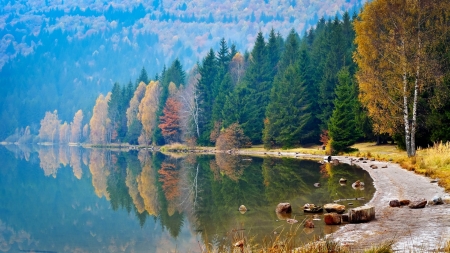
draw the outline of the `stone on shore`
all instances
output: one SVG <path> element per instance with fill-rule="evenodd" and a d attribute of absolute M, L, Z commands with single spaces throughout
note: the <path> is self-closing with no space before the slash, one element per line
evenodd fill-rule
<path fill-rule="evenodd" d="M 409 200 L 403 199 L 405 200 L 401 200 L 399 201 L 401 206 L 409 205 L 411 201 Z"/>
<path fill-rule="evenodd" d="M 368 222 L 374 219 L 375 217 L 375 208 L 372 206 L 362 206 L 360 207 L 354 208 L 349 210 L 348 217 L 349 222 L 352 223 Z"/>
<path fill-rule="evenodd" d="M 345 212 L 345 207 L 344 205 L 336 204 L 325 204 L 324 207 L 325 210 L 329 213 L 335 212 L 339 214 L 341 214 Z"/>
<path fill-rule="evenodd" d="M 392 200 L 389 201 L 389 206 L 392 207 L 400 207 L 401 205 L 400 201 L 396 199 Z"/>
<path fill-rule="evenodd" d="M 413 209 L 424 208 L 426 206 L 427 202 L 427 200 L 425 199 L 421 199 L 419 200 L 413 201 L 409 204 L 409 208 Z"/>

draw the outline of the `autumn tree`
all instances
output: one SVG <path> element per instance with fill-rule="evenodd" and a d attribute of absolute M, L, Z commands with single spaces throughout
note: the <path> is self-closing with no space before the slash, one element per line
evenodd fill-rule
<path fill-rule="evenodd" d="M 71 130 L 70 129 L 70 125 L 66 122 L 65 122 L 60 126 L 59 133 L 59 142 L 62 143 L 68 143 L 70 140 L 70 134 Z"/>
<path fill-rule="evenodd" d="M 200 76 L 197 65 L 195 65 L 190 72 L 188 78 L 187 84 L 185 87 L 181 88 L 178 94 L 178 99 L 181 103 L 180 116 L 180 122 L 183 134 L 183 139 L 186 141 L 195 142 L 200 137 L 199 120 L 200 109 L 199 108 L 199 96 L 197 86 Z"/>
<path fill-rule="evenodd" d="M 144 145 L 149 145 L 152 140 L 153 132 L 155 131 L 157 120 L 156 120 L 159 101 L 160 93 L 161 91 L 159 81 L 151 81 L 146 88 L 145 94 L 141 101 L 139 105 L 139 111 L 137 116 L 140 121 L 142 125 L 142 130 L 140 135 L 138 139 L 139 144 Z"/>
<path fill-rule="evenodd" d="M 229 72 L 230 72 L 233 84 L 235 87 L 241 81 L 245 73 L 245 71 L 246 67 L 245 62 L 243 55 L 238 52 L 232 57 L 229 67 Z"/>
<path fill-rule="evenodd" d="M 77 143 L 81 140 L 82 128 L 83 114 L 82 110 L 78 110 L 75 114 L 73 120 L 71 124 L 71 134 L 70 141 L 76 143 Z"/>
<path fill-rule="evenodd" d="M 128 143 L 137 145 L 138 141 L 137 141 L 142 129 L 142 125 L 140 121 L 137 116 L 139 111 L 139 105 L 141 101 L 145 94 L 146 88 L 146 83 L 141 81 L 134 92 L 133 96 L 129 102 L 129 105 L 126 111 L 127 125 L 127 134 L 125 139 Z"/>
<path fill-rule="evenodd" d="M 90 139 L 92 144 L 107 144 L 110 140 L 110 127 L 109 129 L 110 120 L 108 117 L 108 102 L 110 98 L 110 93 L 108 93 L 106 97 L 100 94 L 96 101 L 93 111 L 92 117 L 90 121 Z"/>
<path fill-rule="evenodd" d="M 174 97 L 169 97 L 163 110 L 163 114 L 160 118 L 160 122 L 159 126 L 166 141 L 166 143 L 172 143 L 181 141 L 181 137 L 180 118 L 179 113 L 181 105 L 179 101 Z"/>
<path fill-rule="evenodd" d="M 46 112 L 44 117 L 45 118 L 40 121 L 41 126 L 39 130 L 39 137 L 42 143 L 43 142 L 50 142 L 54 143 L 58 142 L 60 121 L 58 118 L 58 114 L 56 110 L 52 113 L 50 112 Z"/>
<path fill-rule="evenodd" d="M 449 1 L 429 0 L 376 0 L 366 4 L 355 24 L 357 50 L 354 57 L 359 67 L 357 78 L 360 89 L 360 99 L 367 108 L 374 123 L 374 132 L 379 133 L 401 133 L 402 127 L 406 149 L 408 156 L 414 156 L 416 152 L 416 132 L 418 125 L 418 105 L 421 95 L 429 86 L 441 83 L 441 72 L 436 60 L 429 52 L 432 47 L 441 40 L 447 32 L 449 24 L 446 15 L 449 11 Z"/>
<path fill-rule="evenodd" d="M 219 150 L 223 150 L 238 149 L 243 147 L 247 147 L 251 146 L 251 140 L 244 133 L 244 132 L 241 127 L 238 123 L 233 123 L 227 128 L 223 130 L 219 136 L 216 141 L 216 148 Z"/>

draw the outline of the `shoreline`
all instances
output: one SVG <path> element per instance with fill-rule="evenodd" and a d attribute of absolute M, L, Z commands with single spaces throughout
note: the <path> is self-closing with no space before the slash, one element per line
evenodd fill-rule
<path fill-rule="evenodd" d="M 412 201 L 424 198 L 429 201 L 435 196 L 448 196 L 444 189 L 436 183 L 432 183 L 430 178 L 403 169 L 399 164 L 387 162 L 372 161 L 366 163 L 358 162 L 354 163 L 369 173 L 373 180 L 376 191 L 372 199 L 367 204 L 375 207 L 376 213 L 375 220 L 365 223 L 345 225 L 332 235 L 333 239 L 355 249 L 365 249 L 384 242 L 393 241 L 393 250 L 401 252 L 419 251 L 424 252 L 437 251 L 441 249 L 446 241 L 450 240 L 450 220 L 445 218 L 450 216 L 450 209 L 448 204 L 438 205 L 428 205 L 424 208 L 418 209 L 411 209 L 407 206 L 401 207 L 389 207 L 389 201 L 393 199 L 407 199 Z M 336 156 L 341 162 L 350 163 L 350 159 L 340 156 Z M 378 169 L 369 168 L 372 164 L 377 165 Z M 385 164 L 388 168 L 380 168 Z"/>
<path fill-rule="evenodd" d="M 375 219 L 366 223 L 346 224 L 328 236 L 342 245 L 348 247 L 352 250 L 361 251 L 380 244 L 391 242 L 393 250 L 397 252 L 439 252 L 450 239 L 450 216 L 450 204 L 436 205 L 428 205 L 424 208 L 418 209 L 411 209 L 407 206 L 401 207 L 389 207 L 389 201 L 393 199 L 407 199 L 412 201 L 424 198 L 429 201 L 435 196 L 450 196 L 436 182 L 432 183 L 430 178 L 402 168 L 399 164 L 390 162 L 372 161 L 365 162 L 349 160 L 357 157 L 332 156 L 333 159 L 338 159 L 340 163 L 344 163 L 356 165 L 370 174 L 376 190 L 373 197 L 366 205 L 371 205 L 375 207 Z M 237 155 L 254 155 L 317 159 L 323 159 L 325 155 L 317 155 L 283 152 L 237 151 Z M 370 165 L 377 165 L 378 169 L 372 169 Z M 388 168 L 380 168 L 386 164 Z"/>

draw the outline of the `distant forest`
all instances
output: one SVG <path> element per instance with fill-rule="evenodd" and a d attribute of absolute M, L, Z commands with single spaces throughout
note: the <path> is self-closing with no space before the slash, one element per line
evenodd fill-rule
<path fill-rule="evenodd" d="M 234 44 L 229 44 L 225 38 L 221 40 L 217 51 L 211 49 L 205 57 L 186 73 L 180 61 L 176 59 L 160 73 L 150 76 L 143 67 L 136 81 L 121 84 L 116 81 L 111 91 L 92 100 L 93 109 L 81 108 L 74 116 L 72 122 L 61 122 L 57 111 L 49 112 L 41 119 L 37 137 L 33 137 L 30 127 L 18 130 L 5 140 L 27 142 L 32 141 L 65 143 L 72 142 L 88 142 L 94 144 L 125 143 L 145 145 L 161 145 L 180 142 L 209 146 L 226 144 L 233 135 L 238 143 L 232 147 L 262 144 L 267 148 L 276 147 L 286 148 L 313 143 L 333 141 L 335 150 L 342 150 L 359 140 L 395 140 L 399 146 L 409 150 L 411 146 L 426 146 L 434 142 L 450 140 L 450 103 L 446 96 L 450 87 L 448 66 L 450 61 L 449 44 L 447 4 L 429 0 L 424 6 L 417 5 L 405 6 L 381 0 L 367 3 L 360 15 L 351 17 L 348 12 L 330 19 L 321 18 L 314 27 L 300 36 L 293 28 L 285 39 L 273 28 L 268 35 L 258 32 L 252 52 L 239 52 Z M 395 14 L 384 8 L 390 8 L 403 14 L 403 18 L 393 19 L 386 18 Z M 414 22 L 425 17 L 433 21 L 421 22 L 423 27 L 415 27 Z M 397 28 L 386 34 L 380 33 L 393 26 L 392 22 L 396 22 Z M 378 22 L 371 22 L 370 15 L 380 16 Z M 437 33 L 427 40 L 431 30 Z M 27 117 L 23 113 L 17 117 Z M 48 102 L 53 103 L 51 95 Z M 68 68 L 65 73 L 71 74 Z M 59 93 L 56 89 L 50 92 Z"/>

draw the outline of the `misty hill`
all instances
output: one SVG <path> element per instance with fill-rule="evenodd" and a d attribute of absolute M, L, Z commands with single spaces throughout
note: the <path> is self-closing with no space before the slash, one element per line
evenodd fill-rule
<path fill-rule="evenodd" d="M 39 123 L 46 111 L 58 110 L 59 119 L 70 121 L 76 110 L 81 109 L 86 112 L 90 112 L 98 94 L 109 92 L 116 81 L 123 85 L 131 81 L 133 85 L 142 68 L 146 69 L 152 79 L 174 60 L 178 58 L 186 70 L 190 69 L 195 63 L 203 58 L 211 48 L 217 49 L 221 38 L 225 38 L 229 45 L 234 44 L 239 52 L 250 50 L 259 31 L 267 35 L 272 28 L 285 37 L 293 27 L 300 35 L 319 20 L 319 16 L 332 17 L 344 10 L 358 11 L 364 0 L 314 1 L 310 0 L 288 1 L 230 1 L 168 1 L 158 0 L 142 3 L 131 1 L 98 2 L 94 1 L 47 1 L 2 1 L 2 7 L 0 11 L 0 102 L 1 114 L 0 139 L 3 139 L 19 128 L 29 125 L 34 133 L 39 127 Z"/>

